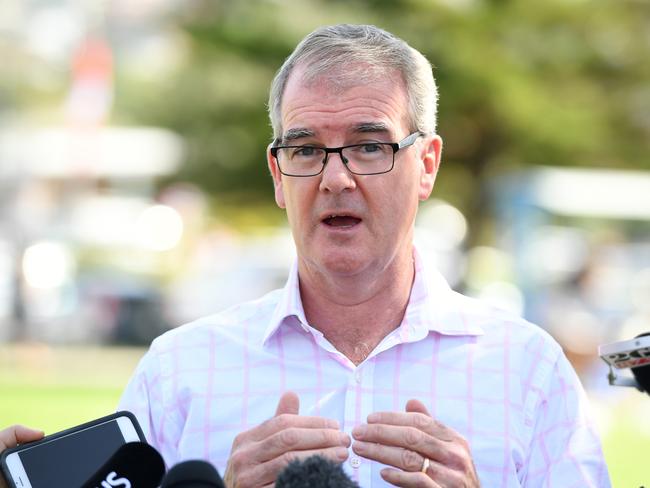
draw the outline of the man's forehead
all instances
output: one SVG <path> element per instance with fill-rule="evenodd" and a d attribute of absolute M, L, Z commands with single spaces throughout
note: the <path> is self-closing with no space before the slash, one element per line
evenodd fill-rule
<path fill-rule="evenodd" d="M 377 83 L 388 83 L 403 86 L 403 78 L 398 70 L 381 66 L 372 65 L 368 63 L 354 62 L 344 62 L 332 67 L 326 63 L 301 63 L 294 67 L 287 80 L 287 85 L 292 84 L 301 85 L 308 88 L 323 88 L 334 94 L 339 94 L 352 88 Z"/>
<path fill-rule="evenodd" d="M 387 119 L 385 114 L 386 100 L 381 94 L 387 90 L 394 95 L 401 91 L 405 95 L 404 103 L 400 107 L 403 114 L 403 122 L 408 123 L 408 112 L 405 85 L 399 75 L 391 76 L 385 73 L 382 77 L 361 73 L 357 70 L 343 71 L 339 69 L 331 72 L 317 74 L 307 73 L 305 67 L 298 66 L 293 70 L 288 79 L 283 94 L 281 111 L 283 122 L 283 140 L 294 139 L 318 135 L 318 129 L 331 129 L 336 126 L 338 131 L 351 134 L 360 133 L 391 133 L 397 129 L 391 121 Z M 313 126 L 304 120 L 288 122 L 286 115 L 291 120 L 295 107 L 299 107 L 301 112 L 306 107 L 321 105 L 324 99 L 329 96 L 342 100 L 346 100 L 346 96 L 353 103 L 368 98 L 366 106 L 360 103 L 358 116 L 346 117 L 345 123 L 335 116 L 326 122 L 327 127 Z M 371 88 L 370 97 L 362 92 Z M 376 92 L 371 89 L 373 84 L 377 85 Z M 376 102 L 371 101 L 376 95 Z M 305 110 L 308 114 L 311 109 Z"/>

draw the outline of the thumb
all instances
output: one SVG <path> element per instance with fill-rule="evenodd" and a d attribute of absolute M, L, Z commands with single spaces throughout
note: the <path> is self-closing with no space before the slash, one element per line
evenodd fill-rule
<path fill-rule="evenodd" d="M 33 429 L 20 425 L 15 425 L 0 431 L 0 451 L 8 448 L 12 448 L 19 444 L 33 441 L 41 439 L 44 435 L 43 431 Z"/>
<path fill-rule="evenodd" d="M 278 416 L 284 414 L 292 414 L 299 415 L 299 398 L 297 394 L 289 391 L 284 393 L 281 397 L 277 406 L 275 416 Z"/>
<path fill-rule="evenodd" d="M 44 433 L 42 430 L 38 430 L 27 427 L 20 425 L 16 426 L 16 438 L 19 444 L 20 443 L 30 442 L 34 441 L 39 440 L 44 437 Z"/>
<path fill-rule="evenodd" d="M 6 449 L 15 447 L 18 444 L 37 440 L 41 439 L 44 435 L 43 431 L 36 430 L 20 425 L 16 425 L 0 430 L 0 452 Z M 1 473 L 0 476 L 0 488 L 7 488 L 7 485 Z"/>
<path fill-rule="evenodd" d="M 408 412 L 421 413 L 430 417 L 432 417 L 425 405 L 420 401 L 416 399 L 410 399 L 406 404 L 405 410 Z"/>

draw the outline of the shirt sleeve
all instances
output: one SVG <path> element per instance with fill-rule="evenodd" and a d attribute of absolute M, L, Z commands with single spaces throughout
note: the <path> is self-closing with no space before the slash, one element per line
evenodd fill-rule
<path fill-rule="evenodd" d="M 177 462 L 177 451 L 175 443 L 170 441 L 181 426 L 174 420 L 174 412 L 167 408 L 164 379 L 161 364 L 161 356 L 157 350 L 155 340 L 150 349 L 141 360 L 127 385 L 118 405 L 118 410 L 124 410 L 132 412 L 137 419 L 148 443 L 160 452 L 168 468 Z"/>
<path fill-rule="evenodd" d="M 611 485 L 599 438 L 592 423 L 588 409 L 588 400 L 575 372 L 563 353 L 559 350 L 554 362 L 533 392 L 535 399 L 531 417 L 534 426 L 530 445 L 528 462 L 522 485 L 527 488 L 559 486 L 566 487 L 582 487 L 607 488 Z"/>

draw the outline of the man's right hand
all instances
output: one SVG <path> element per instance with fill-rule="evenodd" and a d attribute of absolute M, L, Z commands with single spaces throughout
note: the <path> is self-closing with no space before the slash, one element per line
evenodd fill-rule
<path fill-rule="evenodd" d="M 287 392 L 281 398 L 277 407 L 275 416 L 258 426 L 240 434 L 234 440 L 224 479 L 227 488 L 272 487 L 279 473 L 291 460 L 303 459 L 313 455 L 319 455 L 339 463 L 347 460 L 351 438 L 341 431 L 337 421 L 319 417 L 299 416 L 299 398 L 294 392 Z"/>
<path fill-rule="evenodd" d="M 10 448 L 14 447 L 20 443 L 35 441 L 43 438 L 44 433 L 41 431 L 28 428 L 21 425 L 15 425 L 0 431 L 0 452 Z M 7 488 L 5 481 L 0 473 L 0 488 Z"/>

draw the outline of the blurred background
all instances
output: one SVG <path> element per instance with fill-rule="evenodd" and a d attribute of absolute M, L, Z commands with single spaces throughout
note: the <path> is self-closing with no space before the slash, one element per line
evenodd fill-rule
<path fill-rule="evenodd" d="M 597 358 L 597 344 L 631 338 L 650 329 L 650 2 L 644 0 L 390 0 L 342 1 L 224 0 L 2 0 L 0 8 L 0 427 L 20 421 L 52 432 L 110 412 L 145 346 L 165 330 L 283 285 L 295 251 L 283 212 L 275 207 L 264 151 L 272 136 L 265 108 L 270 80 L 299 40 L 317 26 L 341 22 L 373 23 L 402 37 L 432 60 L 440 90 L 439 131 L 444 141 L 443 162 L 432 200 L 422 205 L 416 228 L 420 248 L 458 290 L 508 308 L 545 328 L 562 344 L 592 399 L 615 486 L 639 486 L 650 481 L 645 454 L 650 444 L 650 399 L 635 391 L 607 386 L 605 364 Z"/>

